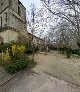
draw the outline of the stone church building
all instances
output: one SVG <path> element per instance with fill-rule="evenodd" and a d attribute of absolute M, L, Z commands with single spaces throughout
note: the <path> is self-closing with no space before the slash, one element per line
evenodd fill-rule
<path fill-rule="evenodd" d="M 18 39 L 18 35 L 20 32 L 23 36 L 24 35 L 26 34 L 27 36 L 27 29 L 26 14 L 26 9 L 23 5 L 19 0 L 0 0 L 0 43 L 3 41 L 5 43 L 11 42 L 12 40 L 17 41 Z"/>
<path fill-rule="evenodd" d="M 20 40 L 20 42 L 24 43 L 28 43 L 30 39 L 28 38 L 31 37 L 32 37 L 32 34 L 28 33 L 27 28 L 28 23 L 27 25 L 26 14 L 26 9 L 23 5 L 19 0 L 0 0 L 0 45 L 3 41 L 3 43 L 10 43 L 12 41 L 19 41 L 19 39 L 17 38 L 21 37 Z M 44 41 L 41 39 L 35 36 L 33 36 L 33 38 L 34 43 L 37 47 L 39 44 L 39 48 L 41 44 L 41 47 L 43 43 L 44 45 Z"/>

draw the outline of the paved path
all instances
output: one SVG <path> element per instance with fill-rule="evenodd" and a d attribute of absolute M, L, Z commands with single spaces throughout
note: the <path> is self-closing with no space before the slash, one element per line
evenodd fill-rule
<path fill-rule="evenodd" d="M 80 87 L 76 85 L 74 85 L 70 83 L 66 82 L 63 80 L 61 80 L 52 76 L 56 75 L 55 74 L 57 75 L 59 72 L 61 72 L 61 71 L 58 70 L 58 67 L 56 71 L 57 72 L 58 72 L 58 73 L 57 73 L 54 72 L 52 67 L 54 64 L 54 67 L 56 67 L 56 63 L 53 63 L 51 62 L 56 60 L 54 59 L 58 59 L 57 60 L 56 62 L 57 62 L 61 59 L 59 58 L 62 57 L 62 58 L 64 57 L 66 59 L 64 56 L 62 56 L 59 55 L 57 53 L 51 52 L 53 53 L 49 53 L 46 55 L 42 54 L 44 53 L 40 54 L 36 54 L 35 56 L 35 60 L 37 60 L 38 65 L 34 68 L 33 69 L 34 72 L 31 71 L 27 72 L 26 70 L 20 73 L 6 84 L 5 84 L 1 87 L 0 88 L 0 92 L 80 92 Z M 62 70 L 63 71 L 62 64 L 62 62 L 60 66 L 60 63 L 59 65 L 57 64 L 59 68 L 60 69 L 62 68 Z M 60 56 L 57 58 L 56 57 L 56 55 Z M 63 64 L 64 67 L 66 65 L 64 64 Z M 73 62 L 72 60 L 71 62 Z M 49 74 L 50 72 L 50 76 Z"/>
<path fill-rule="evenodd" d="M 44 73 L 37 74 L 30 72 L 32 73 L 27 73 L 25 70 L 24 72 L 20 74 L 12 80 L 10 81 L 6 84 L 1 87 L 0 88 L 0 92 L 80 92 L 80 90 L 78 86 L 74 85 L 73 85 L 62 80 L 60 80 L 49 75 Z"/>
<path fill-rule="evenodd" d="M 11 75 L 6 72 L 4 68 L 0 66 L 0 86 L 6 82 L 8 81 L 15 76 L 15 74 Z"/>

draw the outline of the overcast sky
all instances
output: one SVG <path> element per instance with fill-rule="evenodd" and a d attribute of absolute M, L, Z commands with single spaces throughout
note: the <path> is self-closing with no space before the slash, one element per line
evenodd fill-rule
<path fill-rule="evenodd" d="M 29 15 L 30 13 L 31 15 L 31 10 L 30 12 L 31 6 L 30 8 L 31 4 L 31 2 L 32 4 L 33 2 L 36 7 L 36 11 L 39 11 L 40 10 L 42 5 L 40 1 L 41 0 L 20 0 L 24 6 L 25 6 L 27 11 L 29 11 Z M 30 19 L 30 15 L 29 16 L 27 12 L 28 21 Z M 38 36 L 39 33 L 37 31 L 37 34 L 34 35 Z M 29 29 L 28 30 L 29 32 Z"/>
<path fill-rule="evenodd" d="M 38 10 L 42 7 L 41 6 L 40 0 L 20 0 L 26 8 L 28 12 L 29 11 L 30 11 L 31 2 L 32 3 L 34 3 L 36 7 L 37 11 Z"/>

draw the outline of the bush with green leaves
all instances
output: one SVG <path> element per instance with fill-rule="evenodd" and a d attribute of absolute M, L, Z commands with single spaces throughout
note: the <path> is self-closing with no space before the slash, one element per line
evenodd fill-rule
<path fill-rule="evenodd" d="M 33 53 L 33 48 L 31 47 L 29 47 L 26 49 L 26 53 L 31 54 Z M 39 50 L 38 47 L 34 47 L 34 52 L 37 52 Z"/>
<path fill-rule="evenodd" d="M 26 68 L 31 66 L 31 64 L 34 65 L 33 61 L 29 59 L 25 53 L 26 51 L 26 46 L 25 45 L 17 44 L 18 43 L 14 44 L 16 43 L 10 43 L 12 44 L 4 43 L 6 44 L 1 44 L 0 47 L 0 52 L 4 51 L 3 52 L 4 54 L 3 55 L 4 58 L 2 63 L 1 60 L 2 62 L 2 58 L 0 55 L 0 64 L 4 67 L 7 72 L 11 73 L 15 73 Z M 27 48 L 28 53 L 32 53 L 33 51 L 33 49 L 31 48 Z"/>
<path fill-rule="evenodd" d="M 15 73 L 19 71 L 29 67 L 33 62 L 33 61 L 29 59 L 26 55 L 22 55 L 19 59 L 14 59 L 13 57 L 12 61 L 13 59 L 12 63 L 5 65 L 5 70 L 10 73 Z"/>
<path fill-rule="evenodd" d="M 80 56 L 80 49 L 74 49 L 76 50 L 72 50 L 72 54 L 75 54 Z"/>
<path fill-rule="evenodd" d="M 1 51 L 6 52 L 7 48 L 11 49 L 9 48 L 11 48 L 11 44 L 9 43 L 3 43 L 5 44 L 0 44 L 0 52 L 3 52 Z"/>
<path fill-rule="evenodd" d="M 31 54 L 33 53 L 33 48 L 32 47 L 28 47 L 26 50 L 26 53 Z"/>
<path fill-rule="evenodd" d="M 26 48 L 25 45 L 14 45 L 10 46 L 12 47 L 11 51 L 12 49 L 12 56 L 17 58 L 21 56 L 20 55 L 24 54 L 26 52 Z"/>

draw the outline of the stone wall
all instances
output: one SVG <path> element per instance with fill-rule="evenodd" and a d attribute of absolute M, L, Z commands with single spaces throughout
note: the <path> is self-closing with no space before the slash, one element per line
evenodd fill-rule
<path fill-rule="evenodd" d="M 17 41 L 18 37 L 18 36 L 19 31 L 22 35 L 27 36 L 27 32 L 26 29 L 27 31 L 26 18 L 26 9 L 23 5 L 19 0 L 0 0 L 0 34 L 3 39 L 4 43 L 9 42 L 13 41 L 11 40 Z M 2 29 L 1 27 L 2 24 Z M 2 19 L 2 23 L 1 21 Z M 13 29 L 15 30 L 12 30 Z"/>
<path fill-rule="evenodd" d="M 11 5 L 12 10 L 16 12 L 23 20 L 24 18 L 24 22 L 26 19 L 26 9 L 23 5 L 19 0 L 12 0 L 10 5 Z M 19 13 L 20 10 L 20 15 Z"/>
<path fill-rule="evenodd" d="M 16 0 L 0 0 L 0 10 L 1 8 L 1 4 L 3 1 L 3 9 L 4 11 L 0 13 L 0 26 L 1 28 L 1 23 L 3 28 L 4 26 L 5 28 L 5 26 L 14 28 L 18 30 L 21 30 L 26 31 L 27 29 L 27 27 L 26 22 L 27 24 L 26 19 L 26 9 L 22 4 L 20 1 Z M 18 14 L 18 6 L 19 8 L 20 14 Z M 2 24 L 1 22 L 1 17 L 2 18 Z"/>
<path fill-rule="evenodd" d="M 0 0 L 0 13 L 6 8 L 9 6 L 9 0 Z"/>
<path fill-rule="evenodd" d="M 9 14 L 10 17 L 9 22 L 9 26 L 18 30 L 25 30 L 26 32 L 27 27 L 26 29 L 26 24 L 24 20 L 16 13 L 11 9 L 10 10 L 10 16 Z"/>
<path fill-rule="evenodd" d="M 44 40 L 41 39 L 33 35 L 33 41 L 36 47 L 37 46 L 38 46 L 40 50 L 44 48 Z M 32 34 L 30 33 L 28 33 L 28 38 L 32 38 Z"/>
<path fill-rule="evenodd" d="M 6 29 L 6 31 L 0 32 L 0 37 L 4 38 L 3 39 L 4 44 L 5 43 L 9 43 L 14 40 L 16 42 L 18 39 L 18 32 L 14 31 L 10 29 Z"/>
<path fill-rule="evenodd" d="M 0 14 L 0 29 L 1 27 L 1 16 L 2 18 L 2 27 L 4 27 L 8 25 L 9 25 L 9 6 L 7 9 Z"/>
<path fill-rule="evenodd" d="M 17 13 L 18 13 L 18 0 L 11 0 L 10 5 L 11 8 Z"/>
<path fill-rule="evenodd" d="M 20 16 L 25 22 L 26 18 L 26 8 L 22 5 L 21 1 L 18 6 L 20 7 Z"/>

